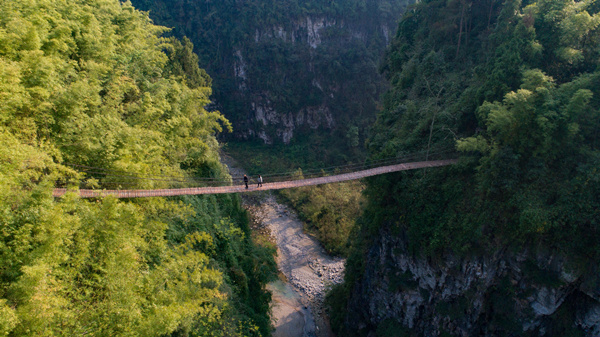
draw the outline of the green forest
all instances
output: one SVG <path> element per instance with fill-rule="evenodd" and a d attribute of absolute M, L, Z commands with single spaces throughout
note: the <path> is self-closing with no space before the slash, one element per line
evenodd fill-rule
<path fill-rule="evenodd" d="M 190 42 L 164 36 L 169 29 L 154 25 L 146 14 L 133 8 L 131 3 L 114 0 L 0 0 L 0 336 L 67 336 L 84 335 L 107 336 L 270 336 L 269 295 L 264 285 L 275 276 L 274 250 L 252 244 L 247 216 L 236 195 L 120 200 L 111 197 L 87 200 L 77 197 L 77 188 L 169 188 L 170 180 L 156 177 L 230 177 L 219 161 L 216 134 L 231 130 L 231 124 L 217 111 L 207 111 L 212 79 L 200 68 Z M 52 198 L 53 187 L 62 185 L 71 191 L 62 198 Z"/>
<path fill-rule="evenodd" d="M 567 257 L 576 273 L 595 270 L 600 258 L 600 5 L 598 1 L 544 0 L 535 1 L 519 0 L 450 1 L 428 0 L 413 6 L 404 16 L 382 68 L 392 87 L 383 99 L 383 106 L 367 144 L 371 158 L 384 158 L 450 146 L 456 147 L 459 164 L 443 169 L 388 174 L 367 179 L 366 196 L 368 203 L 364 215 L 357 221 L 359 236 L 353 238 L 351 257 L 347 264 L 346 283 L 330 296 L 334 324 L 340 335 L 351 336 L 360 332 L 347 330 L 345 306 L 347 298 L 363 276 L 367 249 L 384 228 L 399 236 L 406 236 L 410 253 L 435 260 L 451 254 L 461 256 L 492 254 L 502 249 L 521 251 L 529 247 L 543 247 Z M 487 328 L 495 336 L 521 336 L 491 319 Z M 581 335 L 579 330 L 560 330 L 561 321 L 557 317 L 550 335 Z M 377 336 L 391 336 L 386 328 L 377 329 Z M 572 325 L 574 317 L 565 315 L 567 321 Z"/>
<path fill-rule="evenodd" d="M 360 290 L 373 295 L 378 289 L 362 289 L 370 280 L 369 267 L 392 271 L 379 286 L 400 297 L 418 288 L 415 276 L 372 261 L 383 235 L 388 242 L 406 242 L 406 247 L 388 247 L 390 251 L 434 264 L 450 257 L 457 260 L 540 250 L 562 258 L 569 270 L 597 295 L 593 300 L 575 293 L 537 327 L 523 331 L 518 309 L 537 288 L 563 287 L 561 276 L 523 253 L 522 272 L 532 287 L 524 290 L 506 276 L 483 291 L 481 325 L 468 330 L 491 336 L 587 336 L 576 310 L 597 305 L 600 255 L 600 0 L 347 0 L 247 0 L 197 1 L 135 0 L 0 0 L 0 336 L 271 336 L 271 296 L 265 284 L 277 278 L 276 249 L 265 238 L 253 243 L 249 217 L 237 194 L 137 199 L 80 199 L 78 189 L 155 189 L 179 187 L 181 182 L 232 179 L 218 156 L 224 145 L 251 173 L 282 172 L 298 168 L 315 169 L 364 159 L 369 162 L 452 149 L 459 163 L 448 167 L 391 173 L 350 183 L 286 190 L 278 195 L 293 206 L 329 253 L 347 257 L 344 283 L 333 287 L 326 300 L 333 331 L 340 336 L 419 336 L 419 332 L 391 317 L 374 323 L 352 304 Z M 321 105 L 329 107 L 339 124 L 333 129 L 303 127 L 287 145 L 277 141 L 269 147 L 235 133 L 263 125 L 248 116 L 248 107 L 255 97 L 267 98 L 281 114 Z M 256 38 L 256 33 L 297 24 L 308 16 L 343 21 L 356 31 L 379 31 L 355 40 L 351 32 L 332 26 L 322 30 L 324 43 L 311 50 L 282 40 Z M 471 308 L 472 298 L 463 296 L 435 303 L 434 311 L 445 319 L 460 322 Z M 244 88 L 234 70 L 238 50 L 249 64 Z M 386 40 L 379 30 L 382 22 L 399 22 L 380 64 Z M 68 188 L 65 197 L 52 197 L 54 187 Z M 431 299 L 436 295 L 422 290 L 418 296 Z M 452 336 L 445 328 L 458 328 L 447 325 L 437 335 Z"/>
<path fill-rule="evenodd" d="M 387 44 L 383 29 L 388 29 L 391 38 L 397 22 L 410 0 L 346 0 L 342 1 L 316 0 L 185 1 L 179 0 L 132 0 L 135 6 L 148 11 L 151 18 L 161 25 L 173 27 L 173 35 L 191 39 L 200 58 L 200 62 L 214 80 L 214 103 L 234 125 L 234 133 L 220 136 L 223 141 L 242 145 L 232 144 L 231 152 L 242 158 L 248 146 L 258 157 L 265 151 L 271 156 L 291 152 L 287 165 L 295 168 L 313 164 L 317 167 L 363 160 L 365 156 L 363 144 L 374 121 L 380 95 L 386 90 L 386 83 L 377 70 Z M 279 119 L 289 115 L 295 116 L 303 110 L 323 108 L 331 113 L 335 125 L 329 126 L 324 122 L 314 129 L 306 124 L 296 125 L 289 145 L 284 145 L 279 132 L 283 125 L 275 123 L 265 125 L 255 118 L 255 105 L 272 108 Z M 316 22 L 322 19 L 325 26 L 317 32 L 310 32 L 307 22 Z M 310 33 L 319 34 L 321 43 L 312 48 L 308 37 Z M 266 146 L 257 135 L 262 129 L 274 144 Z M 244 68 L 245 80 L 240 79 L 239 67 Z M 285 35 L 277 37 L 278 32 Z"/>

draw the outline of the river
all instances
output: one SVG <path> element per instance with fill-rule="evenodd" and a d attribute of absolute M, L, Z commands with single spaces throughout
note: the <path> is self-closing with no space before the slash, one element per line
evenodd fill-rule
<path fill-rule="evenodd" d="M 242 198 L 244 206 L 251 214 L 255 226 L 265 229 L 269 232 L 277 246 L 277 255 L 276 260 L 281 275 L 279 280 L 268 284 L 267 289 L 272 292 L 272 321 L 275 328 L 273 337 L 329 337 L 333 335 L 329 326 L 327 314 L 323 308 L 323 303 L 326 292 L 331 285 L 342 282 L 344 269 L 344 259 L 329 256 L 321 246 L 318 241 L 304 232 L 304 226 L 292 209 L 278 202 L 271 191 L 243 193 Z M 230 156 L 223 155 L 224 161 L 228 166 L 231 174 L 238 176 L 244 173 Z"/>

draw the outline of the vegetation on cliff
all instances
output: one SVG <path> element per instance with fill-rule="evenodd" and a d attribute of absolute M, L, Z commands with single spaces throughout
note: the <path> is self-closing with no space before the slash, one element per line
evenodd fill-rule
<path fill-rule="evenodd" d="M 288 189 L 284 189 L 276 191 L 282 200 L 294 208 L 305 225 L 305 230 L 315 235 L 329 254 L 346 256 L 349 251 L 349 238 L 354 222 L 362 213 L 364 198 L 362 194 L 366 185 L 361 181 L 349 181 L 339 183 Z M 302 146 L 277 144 L 269 148 L 257 147 L 247 143 L 228 143 L 225 150 L 234 155 L 249 173 L 252 182 L 258 174 L 262 174 L 265 182 L 270 182 L 272 173 L 283 173 L 292 175 L 295 179 L 305 177 L 304 172 L 323 174 L 336 174 L 336 170 L 323 171 L 324 163 L 322 158 L 317 158 L 319 153 L 311 151 L 312 147 L 306 145 Z"/>
<path fill-rule="evenodd" d="M 296 152 L 303 159 L 328 164 L 364 159 L 363 144 L 370 126 L 374 121 L 380 94 L 385 90 L 385 82 L 376 70 L 397 21 L 407 4 L 414 1 L 400 0 L 359 0 L 337 1 L 320 0 L 298 1 L 294 0 L 276 1 L 271 0 L 229 1 L 132 0 L 135 5 L 144 10 L 159 24 L 174 28 L 174 34 L 180 37 L 187 36 L 194 44 L 201 61 L 214 80 L 214 100 L 236 129 L 228 141 L 247 138 L 264 144 L 259 135 L 275 144 L 284 141 L 283 129 L 293 129 L 293 137 L 287 140 L 293 146 L 307 149 Z"/>
<path fill-rule="evenodd" d="M 372 158 L 386 158 L 424 150 L 456 146 L 460 163 L 450 168 L 392 174 L 368 179 L 366 192 L 368 203 L 365 214 L 359 221 L 358 236 L 348 264 L 345 285 L 334 292 L 330 298 L 334 309 L 333 322 L 339 331 L 344 331 L 344 308 L 348 294 L 361 277 L 367 246 L 383 227 L 406 236 L 411 253 L 435 259 L 447 254 L 469 255 L 489 252 L 505 247 L 519 250 L 528 247 L 545 246 L 570 258 L 574 269 L 583 269 L 600 261 L 600 77 L 598 69 L 600 58 L 600 5 L 593 1 L 549 0 L 532 1 L 464 0 L 442 1 L 430 0 L 421 2 L 406 12 L 382 68 L 393 87 L 385 96 L 383 109 L 378 118 L 368 145 Z M 491 324 L 489 330 L 498 335 L 509 333 L 503 327 Z M 569 328 L 573 323 L 573 316 L 563 315 L 554 328 L 570 319 Z M 580 330 L 554 330 L 556 335 Z"/>
<path fill-rule="evenodd" d="M 247 217 L 236 196 L 165 198 L 123 201 L 112 198 L 82 200 L 74 192 L 81 186 L 93 188 L 163 188 L 171 185 L 174 177 L 228 177 L 218 160 L 216 134 L 231 125 L 219 112 L 204 110 L 209 101 L 211 78 L 199 67 L 190 42 L 160 37 L 167 29 L 151 24 L 147 15 L 118 0 L 70 1 L 28 0 L 0 0 L 0 191 L 0 336 L 40 336 L 90 335 L 265 336 L 270 334 L 269 295 L 263 287 L 275 271 L 271 251 L 254 246 L 250 239 Z M 57 200 L 51 196 L 56 184 L 68 187 L 72 192 Z"/>
<path fill-rule="evenodd" d="M 338 1 L 316 0 L 301 1 L 291 0 L 212 1 L 132 0 L 133 4 L 144 10 L 159 24 L 172 27 L 174 36 L 189 38 L 194 44 L 203 65 L 214 80 L 214 101 L 236 128 L 233 134 L 222 138 L 228 142 L 226 151 L 234 156 L 251 175 L 293 171 L 299 168 L 310 170 L 364 160 L 366 154 L 364 143 L 370 127 L 374 122 L 380 96 L 387 87 L 377 68 L 401 13 L 414 0 Z M 362 187 L 352 184 L 339 184 L 342 193 L 328 187 L 311 187 L 286 193 L 287 198 L 309 224 L 309 229 L 319 232 L 321 240 L 330 252 L 345 254 L 350 225 L 359 211 L 357 204 Z M 286 129 L 293 135 L 284 144 Z M 353 200 L 353 204 L 342 206 L 344 200 Z M 265 145 L 264 138 L 273 144 Z"/>
<path fill-rule="evenodd" d="M 365 185 L 360 181 L 351 181 L 342 183 L 328 184 L 281 190 L 279 194 L 297 210 L 299 216 L 306 224 L 306 228 L 309 232 L 314 233 L 329 254 L 342 256 L 346 257 L 350 249 L 349 238 L 354 222 L 362 213 L 364 199 L 362 193 Z"/>

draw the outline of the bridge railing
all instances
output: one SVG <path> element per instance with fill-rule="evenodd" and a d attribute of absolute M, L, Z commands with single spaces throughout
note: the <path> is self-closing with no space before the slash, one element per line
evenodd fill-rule
<path fill-rule="evenodd" d="M 445 150 L 432 151 L 429 153 L 423 151 L 418 153 L 406 155 L 399 157 L 367 160 L 360 163 L 353 163 L 310 170 L 304 170 L 300 168 L 293 171 L 273 174 L 262 174 L 264 182 L 278 182 L 302 179 L 314 178 L 347 173 L 371 169 L 377 167 L 394 165 L 412 162 L 442 160 L 456 158 L 458 155 L 454 149 L 443 149 Z M 243 184 L 243 176 L 234 176 L 232 178 L 235 185 Z M 249 175 L 250 178 L 258 177 L 258 173 L 254 175 Z"/>
<path fill-rule="evenodd" d="M 121 171 L 112 171 L 105 169 L 89 167 L 81 165 L 73 165 L 86 175 L 86 180 L 74 182 L 62 182 L 55 187 L 65 187 L 79 184 L 79 189 L 101 189 L 114 190 L 170 188 L 211 187 L 243 185 L 243 176 L 221 177 L 191 177 L 155 175 L 144 176 Z M 297 169 L 292 171 L 262 174 L 263 183 L 279 182 L 328 176 L 366 170 L 373 168 L 412 162 L 429 161 L 456 158 L 456 152 L 452 149 L 441 149 L 433 151 L 425 151 L 393 157 L 377 159 L 370 159 L 360 163 L 352 163 L 316 169 Z M 250 184 L 257 184 L 258 173 L 248 174 Z M 98 183 L 90 186 L 89 178 L 93 178 Z"/>

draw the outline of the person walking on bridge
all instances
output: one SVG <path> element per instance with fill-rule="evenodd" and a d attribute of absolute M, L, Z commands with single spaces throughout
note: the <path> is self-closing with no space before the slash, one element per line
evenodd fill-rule
<path fill-rule="evenodd" d="M 245 188 L 248 189 L 248 178 L 246 174 L 245 173 L 243 179 L 245 186 Z"/>
<path fill-rule="evenodd" d="M 263 179 L 261 175 L 258 175 L 257 181 L 258 183 L 257 188 L 261 187 L 263 182 Z"/>

